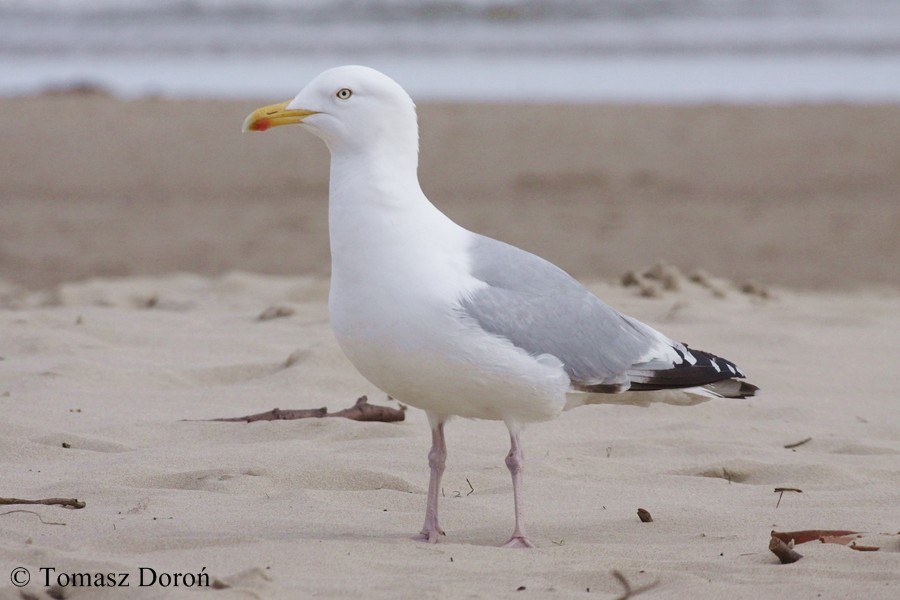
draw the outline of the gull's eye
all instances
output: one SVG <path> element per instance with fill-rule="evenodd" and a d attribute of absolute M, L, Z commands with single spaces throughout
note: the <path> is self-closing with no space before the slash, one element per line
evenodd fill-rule
<path fill-rule="evenodd" d="M 336 93 L 336 97 L 342 100 L 347 100 L 351 97 L 353 93 L 350 89 L 346 88 L 342 88 Z"/>

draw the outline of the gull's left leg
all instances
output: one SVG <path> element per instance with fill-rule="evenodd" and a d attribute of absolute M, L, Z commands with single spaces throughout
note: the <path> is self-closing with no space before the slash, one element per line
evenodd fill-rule
<path fill-rule="evenodd" d="M 525 534 L 523 500 L 523 480 L 522 473 L 524 466 L 524 455 L 520 444 L 518 432 L 510 431 L 511 448 L 505 462 L 511 474 L 512 478 L 515 512 L 515 527 L 512 537 L 503 547 L 526 548 L 534 547 Z"/>

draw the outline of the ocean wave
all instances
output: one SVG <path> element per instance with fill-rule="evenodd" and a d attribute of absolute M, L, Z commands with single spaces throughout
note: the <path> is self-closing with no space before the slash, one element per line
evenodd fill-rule
<path fill-rule="evenodd" d="M 42 0 L 0 0 L 0 16 L 37 16 L 49 18 L 164 18 L 214 16 L 220 18 L 234 18 L 287 16 L 316 22 L 370 20 L 413 21 L 449 18 L 494 21 L 516 20 L 531 21 L 594 19 L 628 21 L 709 18 L 726 19 L 745 18 L 897 16 L 900 12 L 895 0 L 822 0 L 814 1 L 708 0 L 610 0 L 352 0 Z"/>
<path fill-rule="evenodd" d="M 166 93 L 219 96 L 246 92 L 262 64 L 295 64 L 323 66 L 352 62 L 398 65 L 399 72 L 428 73 L 443 69 L 457 74 L 460 82 L 427 88 L 439 96 L 477 97 L 481 88 L 485 97 L 505 96 L 514 82 L 494 83 L 503 69 L 522 69 L 513 76 L 521 80 L 539 64 L 546 75 L 563 81 L 575 63 L 603 78 L 604 74 L 617 73 L 619 88 L 588 82 L 581 87 L 583 97 L 670 98 L 708 98 L 761 97 L 897 98 L 900 92 L 896 70 L 900 62 L 900 3 L 896 0 L 827 0 L 805 1 L 748 0 L 389 0 L 31 0 L 0 0 L 0 95 L 38 89 L 49 84 L 89 81 L 125 94 Z M 460 66 L 482 68 L 480 83 L 470 85 Z M 756 82 L 752 88 L 737 87 L 731 80 Z"/>

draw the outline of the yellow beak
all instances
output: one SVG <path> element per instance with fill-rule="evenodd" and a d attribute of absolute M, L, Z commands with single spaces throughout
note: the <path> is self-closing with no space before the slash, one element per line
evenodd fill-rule
<path fill-rule="evenodd" d="M 272 127 L 284 125 L 301 123 L 307 117 L 318 112 L 302 109 L 286 109 L 290 101 L 285 102 L 262 107 L 256 110 L 245 119 L 242 129 L 243 132 L 252 131 L 264 131 Z"/>

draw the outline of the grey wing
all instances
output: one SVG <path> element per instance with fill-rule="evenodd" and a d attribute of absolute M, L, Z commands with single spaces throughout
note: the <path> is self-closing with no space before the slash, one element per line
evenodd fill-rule
<path fill-rule="evenodd" d="M 470 249 L 472 275 L 489 285 L 461 301 L 462 308 L 484 331 L 503 337 L 532 355 L 551 354 L 562 362 L 574 389 L 591 392 L 617 392 L 627 390 L 652 390 L 705 386 L 744 377 L 732 361 L 675 342 L 637 320 L 622 314 L 603 302 L 565 272 L 547 261 L 515 247 L 474 233 L 473 243 Z M 715 391 L 721 395 L 740 397 L 751 395 L 758 389 L 750 383 L 738 382 L 734 392 Z"/>
<path fill-rule="evenodd" d="M 550 354 L 562 361 L 574 388 L 592 391 L 620 391 L 628 388 L 630 381 L 628 372 L 638 365 L 647 370 L 665 368 L 684 358 L 674 348 L 681 347 L 647 326 L 623 315 L 603 302 L 565 272 L 547 261 L 513 246 L 482 236 L 475 236 L 471 250 L 472 274 L 489 285 L 462 301 L 463 310 L 486 331 L 505 338 L 533 355 Z"/>

